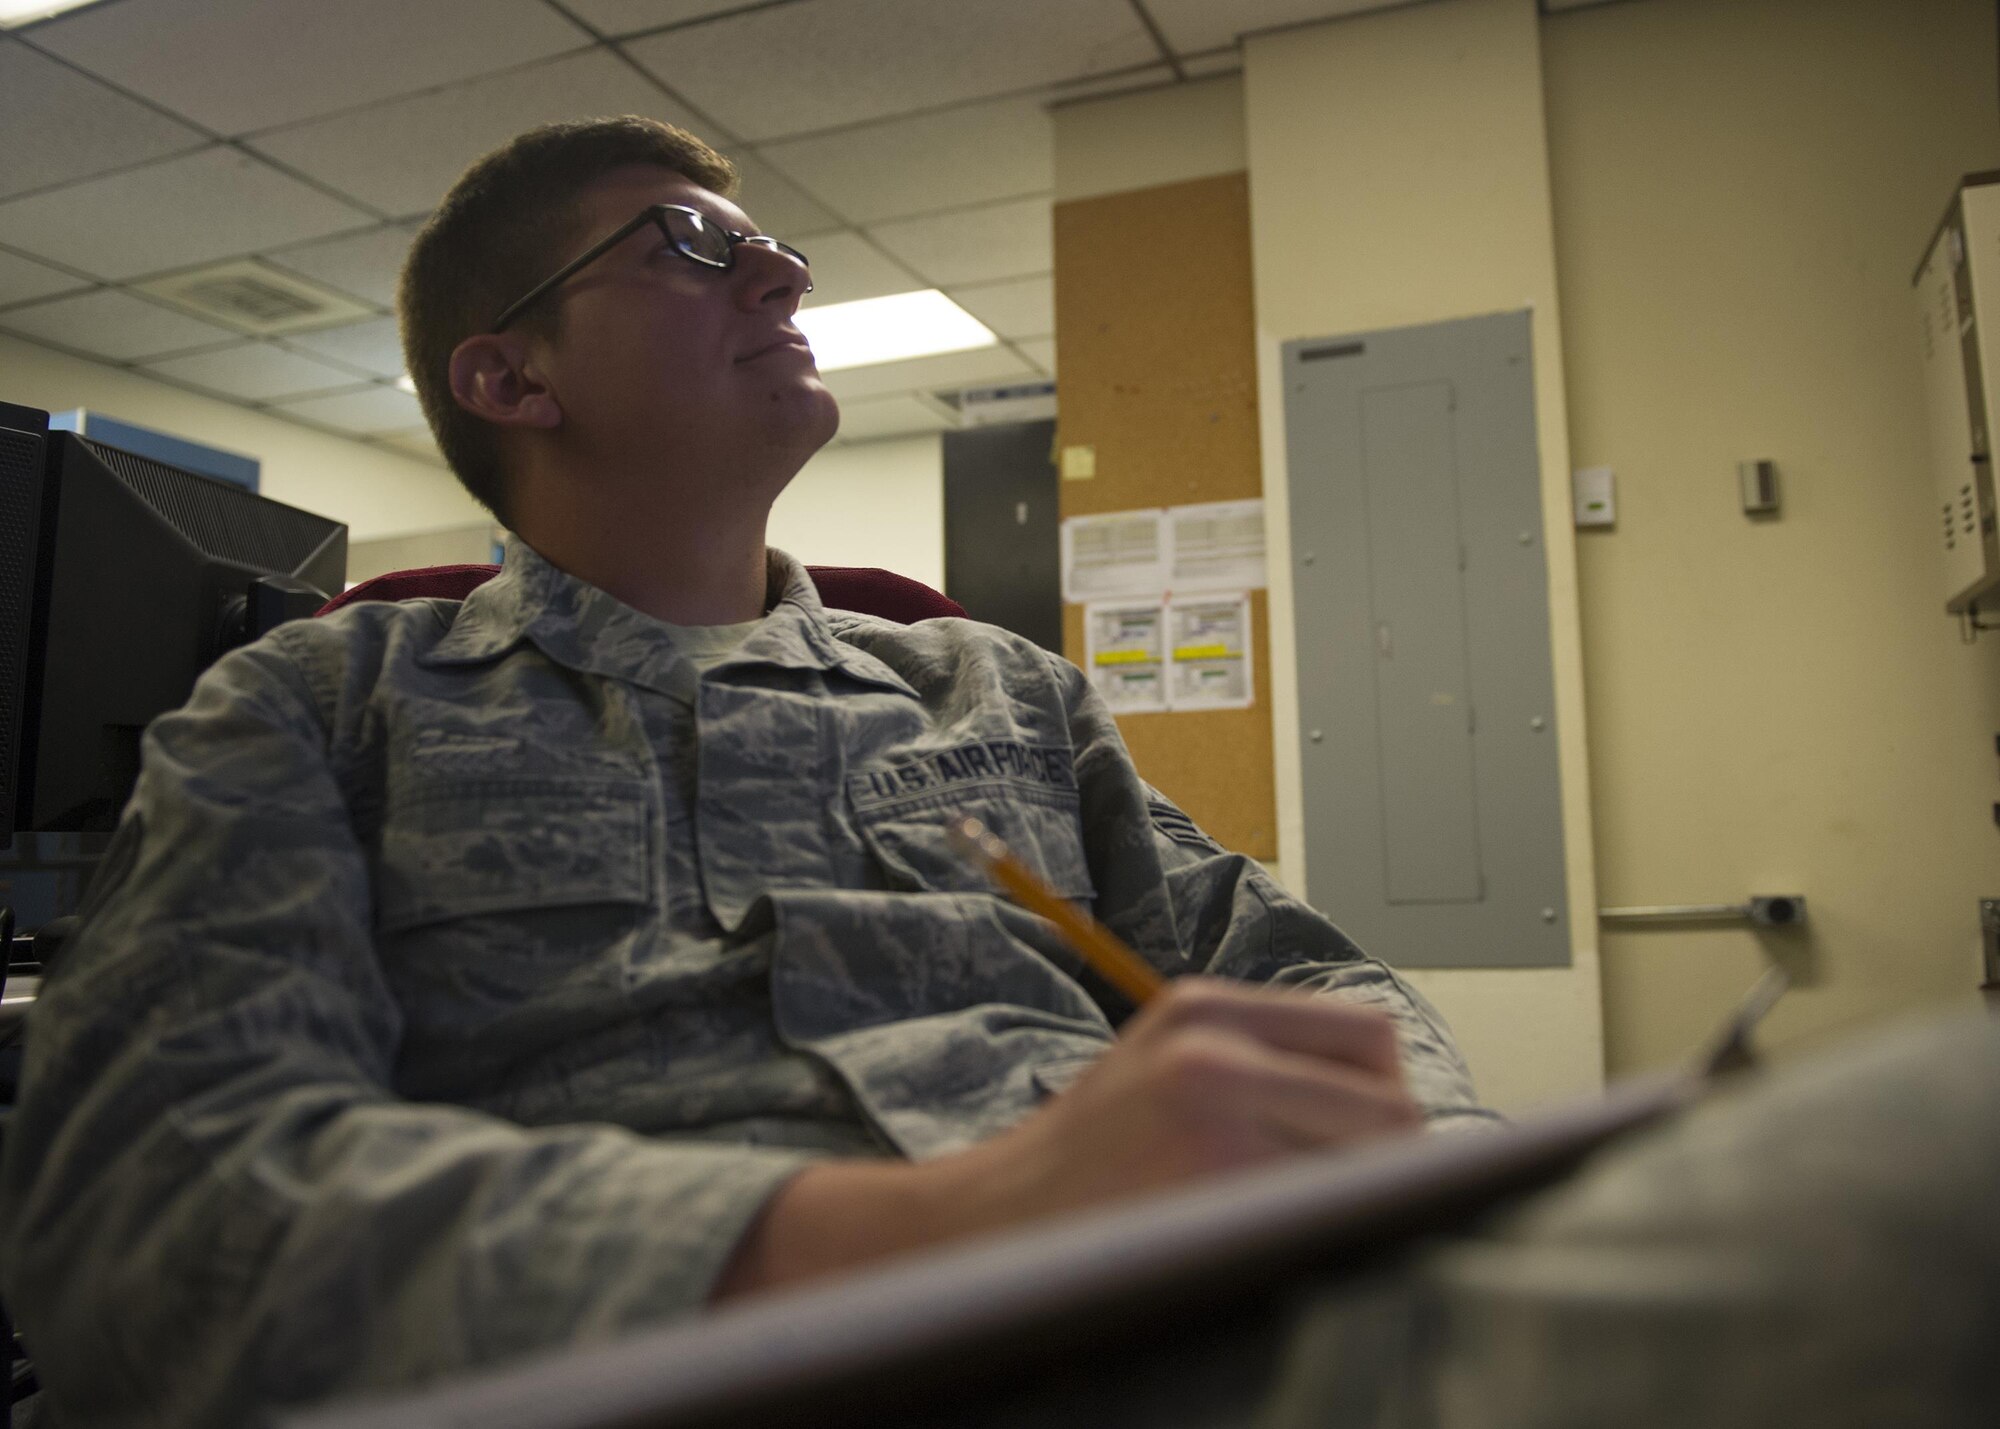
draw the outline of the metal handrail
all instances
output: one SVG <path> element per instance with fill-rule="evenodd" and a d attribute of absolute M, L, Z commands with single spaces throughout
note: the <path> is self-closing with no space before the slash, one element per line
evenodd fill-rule
<path fill-rule="evenodd" d="M 1753 895 L 1745 902 L 1738 904 L 1693 904 L 1603 908 L 1598 911 L 1599 922 L 1641 925 L 1661 925 L 1687 923 L 1746 923 L 1763 927 L 1799 927 L 1807 920 L 1807 899 L 1799 894 Z"/>

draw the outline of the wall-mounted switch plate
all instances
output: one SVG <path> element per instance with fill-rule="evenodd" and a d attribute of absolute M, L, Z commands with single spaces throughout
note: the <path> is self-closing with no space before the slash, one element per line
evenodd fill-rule
<path fill-rule="evenodd" d="M 1614 525 L 1616 520 L 1614 471 L 1610 466 L 1577 469 L 1573 474 L 1575 524 L 1579 527 L 1602 527 Z"/>
<path fill-rule="evenodd" d="M 1776 463 L 1765 459 L 1741 461 L 1738 469 L 1744 513 L 1751 515 L 1775 515 L 1780 508 Z"/>

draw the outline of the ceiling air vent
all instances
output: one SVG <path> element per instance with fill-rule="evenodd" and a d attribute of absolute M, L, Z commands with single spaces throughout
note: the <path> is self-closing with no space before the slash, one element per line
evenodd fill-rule
<path fill-rule="evenodd" d="M 372 308 L 295 276 L 246 258 L 141 283 L 134 288 L 191 314 L 257 336 L 281 335 L 357 321 L 377 315 Z"/>
<path fill-rule="evenodd" d="M 1053 381 L 1039 379 L 1007 385 L 968 389 L 956 394 L 961 426 L 967 428 L 1051 419 L 1057 415 L 1056 387 Z"/>

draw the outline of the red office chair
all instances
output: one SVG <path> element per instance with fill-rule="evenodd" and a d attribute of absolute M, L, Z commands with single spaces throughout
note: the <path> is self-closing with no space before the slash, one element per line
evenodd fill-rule
<path fill-rule="evenodd" d="M 924 584 L 879 568 L 811 566 L 806 568 L 826 606 L 871 615 L 905 624 L 936 617 L 965 617 L 966 611 L 955 601 Z M 462 564 L 417 568 L 383 574 L 361 582 L 325 604 L 316 614 L 323 615 L 356 601 L 426 598 L 461 599 L 500 570 L 496 564 Z"/>

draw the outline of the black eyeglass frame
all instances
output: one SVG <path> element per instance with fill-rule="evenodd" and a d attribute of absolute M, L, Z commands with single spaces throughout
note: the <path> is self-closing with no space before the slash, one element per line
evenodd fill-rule
<path fill-rule="evenodd" d="M 801 251 L 766 235 L 746 234 L 721 228 L 708 216 L 684 205 L 652 204 L 502 310 L 490 329 L 493 334 L 503 331 L 521 312 L 648 223 L 654 223 L 676 253 L 692 262 L 727 272 L 735 266 L 735 248 L 747 244 L 770 249 L 798 263 L 808 274 L 805 292 L 812 292 L 809 262 Z M 687 215 L 700 227 L 712 228 L 724 236 L 728 244 L 728 260 L 723 262 L 694 251 L 668 227 L 666 216 L 670 212 Z"/>

